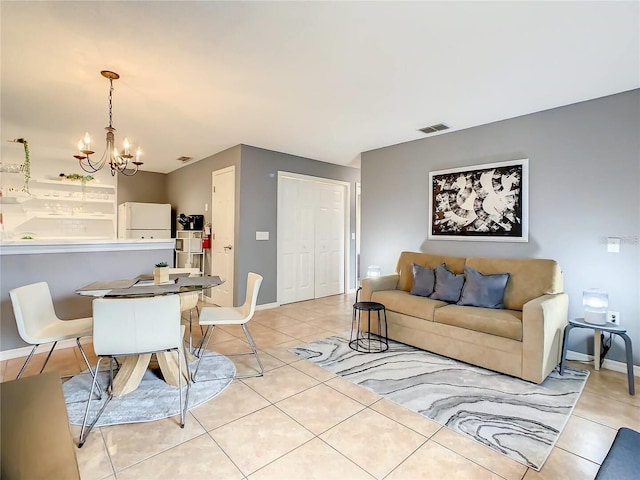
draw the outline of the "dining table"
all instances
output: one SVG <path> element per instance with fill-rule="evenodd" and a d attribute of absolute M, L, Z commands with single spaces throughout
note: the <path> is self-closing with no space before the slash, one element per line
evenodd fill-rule
<path fill-rule="evenodd" d="M 169 281 L 161 284 L 155 283 L 152 275 L 144 274 L 132 279 L 95 281 L 76 290 L 76 294 L 93 297 L 114 298 L 133 298 L 177 294 L 191 292 L 198 292 L 217 286 L 225 282 L 218 276 L 205 275 L 199 276 L 191 276 L 187 273 L 169 274 Z M 112 391 L 113 396 L 122 396 L 135 390 L 139 385 L 149 366 L 153 354 L 148 353 L 132 356 L 126 356 L 115 376 Z M 182 372 L 180 372 L 177 356 L 172 352 L 155 353 L 164 381 L 173 386 L 180 386 L 180 375 L 189 382 L 185 361 L 182 363 Z M 185 355 L 189 363 L 195 359 L 189 351 L 185 352 L 181 344 L 179 355 Z M 184 335 L 185 326 L 181 324 L 181 334 Z"/>

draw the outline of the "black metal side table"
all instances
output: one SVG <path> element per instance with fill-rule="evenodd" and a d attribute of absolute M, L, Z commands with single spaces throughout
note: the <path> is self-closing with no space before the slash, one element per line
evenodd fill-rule
<path fill-rule="evenodd" d="M 578 318 L 569 320 L 564 332 L 563 344 L 560 367 L 560 375 L 563 375 L 565 364 L 569 333 L 574 328 L 587 328 L 595 331 L 606 332 L 620 336 L 625 342 L 626 361 L 627 365 L 628 385 L 630 395 L 635 395 L 634 371 L 632 347 L 632 343 L 630 338 L 626 333 L 626 329 L 615 324 L 609 323 L 603 325 L 587 323 L 583 318 Z M 604 354 L 600 359 L 596 354 L 596 362 L 601 363 L 604 358 Z M 604 353 L 606 356 L 606 349 Z"/>
<path fill-rule="evenodd" d="M 365 353 L 379 353 L 388 350 L 388 339 L 387 328 L 386 309 L 383 304 L 376 302 L 358 302 L 360 287 L 356 293 L 356 302 L 353 306 L 352 326 L 349 344 L 350 348 L 358 352 Z M 377 315 L 377 334 L 371 332 L 371 315 L 374 311 Z M 362 312 L 366 312 L 367 316 L 366 320 L 367 324 L 367 329 L 363 332 L 361 316 Z"/>

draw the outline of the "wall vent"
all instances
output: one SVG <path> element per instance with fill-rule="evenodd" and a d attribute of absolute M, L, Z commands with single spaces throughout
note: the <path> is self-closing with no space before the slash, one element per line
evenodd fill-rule
<path fill-rule="evenodd" d="M 184 163 L 192 159 L 193 157 L 186 156 L 182 156 L 178 158 L 177 157 L 177 161 Z"/>
<path fill-rule="evenodd" d="M 419 129 L 419 131 L 420 131 L 426 134 L 431 134 L 436 132 L 445 130 L 450 128 L 446 124 L 442 123 L 430 126 Z"/>

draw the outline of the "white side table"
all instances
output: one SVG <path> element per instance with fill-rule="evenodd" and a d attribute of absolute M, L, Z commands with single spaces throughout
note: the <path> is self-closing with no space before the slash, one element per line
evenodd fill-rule
<path fill-rule="evenodd" d="M 630 395 L 635 395 L 634 372 L 632 345 L 631 340 L 626 333 L 626 329 L 615 324 L 609 323 L 602 325 L 593 324 L 585 322 L 583 318 L 577 318 L 569 320 L 564 332 L 564 336 L 560 368 L 560 375 L 563 375 L 565 364 L 569 333 L 574 328 L 585 328 L 594 330 L 594 353 L 595 369 L 599 370 L 601 361 L 600 357 L 601 341 L 601 332 L 606 332 L 617 335 L 623 338 L 625 346 L 628 380 L 629 391 Z"/>

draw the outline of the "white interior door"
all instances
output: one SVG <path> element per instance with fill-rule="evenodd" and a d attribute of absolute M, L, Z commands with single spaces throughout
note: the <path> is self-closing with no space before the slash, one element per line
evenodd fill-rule
<path fill-rule="evenodd" d="M 310 299 L 314 298 L 314 208 L 315 203 L 314 192 L 306 187 L 305 183 L 294 178 L 280 177 L 278 187 L 278 197 L 279 201 L 278 212 L 278 292 L 279 303 L 283 304 Z"/>
<path fill-rule="evenodd" d="M 219 275 L 225 282 L 221 285 L 211 289 L 211 299 L 214 304 L 221 306 L 233 306 L 234 290 L 234 259 L 235 255 L 234 244 L 235 218 L 235 167 L 232 166 L 212 172 L 212 234 L 211 257 L 211 269 L 212 275 Z"/>
<path fill-rule="evenodd" d="M 316 188 L 317 194 L 315 222 L 315 298 L 318 298 L 343 293 L 345 284 L 345 186 L 327 183 L 317 183 Z"/>
<path fill-rule="evenodd" d="M 343 293 L 345 289 L 345 259 L 346 241 L 345 234 L 348 217 L 346 202 L 348 195 L 348 185 L 323 179 L 280 172 L 278 186 L 278 303 L 283 304 Z"/>

